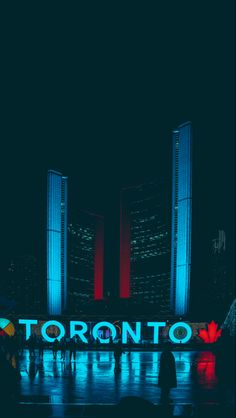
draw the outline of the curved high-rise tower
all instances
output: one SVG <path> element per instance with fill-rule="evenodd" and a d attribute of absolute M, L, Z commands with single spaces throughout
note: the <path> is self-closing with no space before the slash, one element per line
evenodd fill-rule
<path fill-rule="evenodd" d="M 173 150 L 172 195 L 172 232 L 171 255 L 171 307 L 174 314 L 179 316 L 187 314 L 189 309 L 190 280 L 191 268 L 191 244 L 192 222 L 192 126 L 191 122 L 186 122 L 173 131 Z"/>
<path fill-rule="evenodd" d="M 67 177 L 64 177 L 60 172 L 49 170 L 48 175 L 47 206 L 47 299 L 48 315 L 60 315 L 67 306 Z"/>

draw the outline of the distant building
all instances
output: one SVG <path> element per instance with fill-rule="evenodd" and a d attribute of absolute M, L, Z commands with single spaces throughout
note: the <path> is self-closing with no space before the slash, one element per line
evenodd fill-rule
<path fill-rule="evenodd" d="M 159 182 L 153 182 L 121 190 L 120 231 L 120 298 L 141 306 L 149 305 L 155 306 L 155 312 L 166 315 L 171 313 L 178 316 L 186 315 L 189 310 L 190 278 L 191 272 L 191 243 L 192 221 L 192 124 L 188 122 L 178 127 L 173 133 L 172 194 L 172 205 L 169 196 L 171 184 L 164 185 Z"/>
<path fill-rule="evenodd" d="M 104 218 L 95 214 L 80 211 L 76 217 L 76 222 L 69 224 L 68 229 L 68 292 L 69 304 L 68 311 L 73 314 L 85 311 L 92 313 L 95 302 L 103 299 L 103 286 L 104 264 Z"/>
<path fill-rule="evenodd" d="M 189 310 L 190 280 L 191 272 L 191 245 L 192 223 L 192 126 L 189 121 L 173 131 L 173 165 L 172 174 L 173 178 L 172 183 L 172 224 L 171 263 L 171 306 L 172 312 L 176 315 L 186 315 Z"/>
<path fill-rule="evenodd" d="M 214 254 L 220 254 L 225 251 L 226 251 L 226 235 L 224 230 L 219 230 L 218 233 L 218 237 L 212 240 L 212 249 Z"/>
<path fill-rule="evenodd" d="M 225 315 L 234 299 L 234 279 L 231 275 L 230 271 L 228 250 L 226 244 L 226 234 L 224 230 L 219 230 L 217 238 L 213 239 L 210 251 L 209 258 L 209 277 L 206 283 L 204 295 L 205 302 L 206 306 L 211 307 L 212 316 L 213 314 L 217 317 L 222 311 L 222 315 Z"/>
<path fill-rule="evenodd" d="M 235 337 L 236 331 L 236 300 L 235 298 L 231 305 L 227 315 L 221 327 L 232 337 Z"/>
<path fill-rule="evenodd" d="M 60 315 L 67 307 L 67 208 L 67 178 L 57 171 L 49 170 L 48 175 L 47 206 L 47 298 L 48 314 L 53 315 Z"/>
<path fill-rule="evenodd" d="M 44 293 L 42 276 L 39 271 L 39 267 L 36 258 L 31 255 L 15 256 L 10 260 L 8 265 L 7 270 L 1 283 L 2 287 L 1 291 L 4 296 L 8 298 L 11 306 L 9 312 L 12 312 L 24 314 L 31 314 L 42 313 L 44 309 Z"/>
<path fill-rule="evenodd" d="M 120 233 L 120 298 L 127 299 L 136 311 L 140 309 L 150 311 L 164 315 L 168 315 L 170 311 L 170 234 L 171 230 L 170 221 L 170 201 L 168 193 L 169 189 L 168 185 L 163 181 L 146 183 L 121 190 Z"/>

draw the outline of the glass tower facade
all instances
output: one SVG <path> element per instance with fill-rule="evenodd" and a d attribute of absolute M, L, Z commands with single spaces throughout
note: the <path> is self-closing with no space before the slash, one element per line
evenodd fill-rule
<path fill-rule="evenodd" d="M 157 182 L 151 182 L 124 189 L 121 192 L 120 247 L 120 298 L 129 298 L 132 305 L 137 310 L 157 313 L 164 316 L 170 314 L 170 249 L 171 245 L 170 234 L 171 230 L 170 219 L 170 209 L 168 191 L 168 186 L 165 181 L 160 180 Z"/>
<path fill-rule="evenodd" d="M 67 301 L 67 177 L 65 177 L 60 173 L 49 169 L 48 174 L 47 209 L 47 299 L 48 315 L 60 315 L 66 309 Z"/>
<path fill-rule="evenodd" d="M 192 127 L 191 122 L 187 122 L 181 125 L 177 129 L 173 131 L 173 174 L 172 185 L 172 233 L 171 256 L 171 306 L 172 312 L 176 315 L 187 315 L 189 306 L 190 282 L 191 266 L 191 241 L 192 207 Z"/>
<path fill-rule="evenodd" d="M 79 211 L 76 215 L 76 222 L 70 223 L 68 227 L 68 291 L 69 303 L 68 312 L 73 314 L 83 312 L 89 313 L 94 312 L 94 302 L 103 299 L 103 284 L 104 262 L 104 219 L 99 215 L 87 212 Z"/>

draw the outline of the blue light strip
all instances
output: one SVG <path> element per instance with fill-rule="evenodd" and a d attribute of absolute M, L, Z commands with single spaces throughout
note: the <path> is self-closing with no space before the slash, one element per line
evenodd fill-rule
<path fill-rule="evenodd" d="M 48 189 L 47 212 L 47 302 L 49 315 L 60 315 L 62 311 L 62 287 L 61 280 L 62 282 L 61 271 L 61 232 L 62 234 L 61 225 L 61 202 L 62 178 L 61 174 L 53 171 L 48 171 Z"/>
<path fill-rule="evenodd" d="M 175 310 L 175 305 L 176 283 L 176 251 L 177 229 L 177 211 L 176 194 L 178 191 L 178 185 L 176 175 L 175 163 L 176 159 L 176 145 L 179 139 L 179 131 L 173 131 L 172 160 L 172 171 L 173 169 L 172 177 L 173 175 L 172 182 L 172 221 L 171 244 L 171 286 L 170 297 L 171 309 L 173 313 Z"/>
<path fill-rule="evenodd" d="M 188 313 L 189 305 L 190 282 L 191 264 L 191 234 L 192 212 L 192 127 L 190 122 L 178 127 L 178 130 L 173 132 L 173 146 L 174 150 L 173 161 L 173 178 L 172 211 L 172 247 L 171 270 L 171 297 L 172 309 L 176 315 L 185 315 Z"/>
<path fill-rule="evenodd" d="M 62 307 L 64 311 L 67 307 L 67 225 L 67 194 L 68 192 L 67 177 L 62 177 L 62 197 L 61 208 L 62 224 L 61 226 L 62 230 L 62 234 L 61 238 L 62 240 L 61 244 L 62 248 L 61 260 L 62 266 Z"/>

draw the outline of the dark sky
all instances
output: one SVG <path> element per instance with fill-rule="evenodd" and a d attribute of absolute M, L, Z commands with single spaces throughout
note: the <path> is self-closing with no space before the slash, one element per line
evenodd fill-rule
<path fill-rule="evenodd" d="M 200 246 L 219 228 L 226 229 L 232 242 L 234 215 L 234 20 L 234 1 L 184 1 L 167 1 L 154 7 L 149 4 L 124 8 L 99 4 L 90 6 L 86 9 L 73 9 L 72 5 L 37 8 L 22 3 L 2 11 L 1 96 L 1 143 L 2 199 L 1 208 L 3 257 L 21 253 L 42 254 L 44 233 L 43 225 L 46 190 L 46 173 L 49 168 L 57 169 L 69 176 L 70 186 L 71 206 L 86 207 L 105 213 L 114 210 L 119 185 L 168 174 L 171 130 L 186 120 L 192 120 L 194 133 L 194 214 Z"/>

